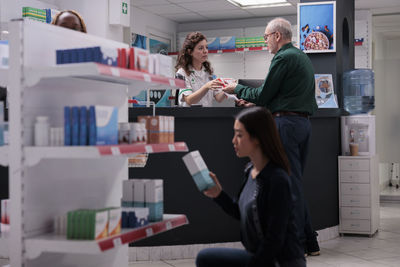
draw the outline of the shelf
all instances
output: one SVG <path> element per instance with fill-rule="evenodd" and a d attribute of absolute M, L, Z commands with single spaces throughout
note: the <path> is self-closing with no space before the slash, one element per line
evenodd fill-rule
<path fill-rule="evenodd" d="M 65 236 L 59 236 L 50 234 L 41 236 L 26 240 L 26 254 L 29 259 L 34 259 L 44 252 L 59 253 L 97 254 L 117 247 L 122 245 L 131 243 L 172 229 L 188 224 L 187 216 L 181 215 L 164 214 L 163 221 L 153 223 L 139 228 L 131 229 L 123 229 L 121 234 L 117 235 L 97 241 L 83 240 L 67 240 Z"/>
<path fill-rule="evenodd" d="M 156 88 L 167 89 L 184 88 L 185 84 L 183 80 L 165 77 L 128 69 L 109 66 L 97 63 L 80 63 L 76 64 L 63 64 L 52 67 L 38 68 L 33 68 L 27 67 L 25 70 L 26 77 L 25 84 L 28 86 L 32 86 L 38 83 L 41 79 L 50 78 L 57 78 L 68 77 L 85 79 L 108 82 L 117 84 L 132 85 L 137 85 L 137 83 L 142 83 L 150 89 L 158 89 Z"/>
<path fill-rule="evenodd" d="M 9 162 L 8 155 L 9 146 L 5 145 L 7 146 L 0 146 L 0 165 L 3 166 L 8 166 Z"/>
<path fill-rule="evenodd" d="M 250 47 L 246 48 L 238 48 L 232 49 L 214 50 L 208 50 L 208 53 L 212 54 L 215 53 L 228 53 L 241 52 L 258 51 L 266 51 L 268 50 L 267 47 Z M 168 53 L 168 55 L 178 55 L 178 52 L 170 52 L 172 53 Z"/>
<path fill-rule="evenodd" d="M 8 68 L 1 68 L 0 66 L 0 87 L 6 87 L 8 83 Z"/>
<path fill-rule="evenodd" d="M 100 146 L 75 146 L 53 147 L 25 147 L 24 151 L 26 163 L 29 167 L 35 165 L 43 159 L 84 159 L 82 158 L 93 159 L 105 156 L 127 156 L 140 153 L 152 153 L 175 152 L 187 152 L 188 150 L 186 143 L 182 142 L 177 142 L 172 144 L 142 144 L 122 145 Z"/>
<path fill-rule="evenodd" d="M 8 233 L 1 233 L 0 236 L 0 258 L 8 258 L 9 256 L 9 242 Z M 8 235 L 5 235 L 6 234 Z"/>

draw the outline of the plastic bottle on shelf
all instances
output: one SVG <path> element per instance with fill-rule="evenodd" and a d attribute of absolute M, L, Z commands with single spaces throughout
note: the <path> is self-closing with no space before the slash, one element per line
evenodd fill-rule
<path fill-rule="evenodd" d="M 343 85 L 344 105 L 344 109 L 351 114 L 355 114 L 366 113 L 374 109 L 374 72 L 370 69 L 357 69 L 353 70 L 347 71 L 343 73 Z"/>
<path fill-rule="evenodd" d="M 37 146 L 48 146 L 49 144 L 49 133 L 50 129 L 47 116 L 38 116 L 37 118 L 36 116 L 36 121 L 34 127 L 34 145 Z"/>

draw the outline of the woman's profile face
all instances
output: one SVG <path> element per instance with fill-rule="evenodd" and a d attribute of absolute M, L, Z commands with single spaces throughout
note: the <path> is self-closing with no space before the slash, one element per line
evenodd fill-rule
<path fill-rule="evenodd" d="M 248 157 L 259 147 L 259 143 L 256 139 L 251 137 L 241 122 L 237 120 L 235 120 L 234 125 L 234 136 L 232 140 L 233 145 L 237 156 L 240 157 Z"/>
<path fill-rule="evenodd" d="M 192 59 L 194 62 L 198 62 L 202 63 L 206 61 L 208 58 L 208 54 L 207 41 L 205 40 L 203 40 L 196 44 L 196 45 L 194 48 L 192 54 L 191 52 Z"/>
<path fill-rule="evenodd" d="M 79 19 L 76 15 L 73 14 L 68 12 L 64 12 L 64 13 L 60 15 L 57 21 L 56 25 L 74 30 L 83 32 L 82 31 L 83 29 Z"/>

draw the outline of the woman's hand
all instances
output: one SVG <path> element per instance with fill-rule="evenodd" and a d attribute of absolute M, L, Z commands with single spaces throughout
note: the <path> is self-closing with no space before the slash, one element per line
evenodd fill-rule
<path fill-rule="evenodd" d="M 234 91 L 237 85 L 237 83 L 235 82 L 231 82 L 233 83 L 230 83 L 223 88 L 222 89 L 225 93 L 232 94 L 234 94 Z"/>
<path fill-rule="evenodd" d="M 208 90 L 211 90 L 222 89 L 224 85 L 224 83 L 217 79 L 213 79 L 215 80 L 212 80 L 206 83 L 206 88 L 207 86 Z"/>
<path fill-rule="evenodd" d="M 203 191 L 203 192 L 207 197 L 214 198 L 218 197 L 222 190 L 222 188 L 215 174 L 211 172 L 209 172 L 210 177 L 212 178 L 216 185 L 213 187 L 207 190 Z"/>

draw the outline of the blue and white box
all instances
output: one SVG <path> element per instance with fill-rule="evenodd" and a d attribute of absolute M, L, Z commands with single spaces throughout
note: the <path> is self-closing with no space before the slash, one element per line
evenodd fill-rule
<path fill-rule="evenodd" d="M 116 107 L 95 105 L 97 106 L 94 107 L 95 111 L 96 133 L 96 145 L 113 145 L 118 144 L 118 110 Z"/>
<path fill-rule="evenodd" d="M 88 143 L 88 122 L 87 109 L 85 106 L 81 106 L 79 112 L 79 145 L 82 146 L 86 146 Z"/>
<path fill-rule="evenodd" d="M 8 68 L 9 64 L 9 45 L 8 41 L 0 40 L 0 68 Z"/>
<path fill-rule="evenodd" d="M 234 36 L 223 36 L 225 37 L 220 37 L 220 48 L 221 50 L 226 49 L 235 49 L 236 45 L 235 47 L 236 37 Z"/>
<path fill-rule="evenodd" d="M 70 107 L 66 106 L 64 108 L 64 145 L 67 146 L 71 146 L 71 111 Z"/>
<path fill-rule="evenodd" d="M 215 184 L 209 174 L 209 171 L 205 163 L 198 150 L 186 154 L 183 158 L 182 158 L 187 168 L 192 176 L 194 181 L 195 181 L 196 185 L 200 191 L 204 191 L 216 185 Z"/>
<path fill-rule="evenodd" d="M 122 207 L 122 212 L 121 227 L 124 228 L 134 228 L 143 226 L 148 224 L 149 220 L 149 209 L 146 207 L 138 208 L 140 207 Z"/>
<path fill-rule="evenodd" d="M 74 146 L 78 146 L 79 144 L 79 108 L 75 106 L 71 108 L 71 145 Z"/>
<path fill-rule="evenodd" d="M 216 37 L 212 38 L 208 38 L 207 40 L 208 50 L 219 50 L 220 48 L 220 39 L 219 37 Z"/>
<path fill-rule="evenodd" d="M 163 180 L 161 179 L 150 179 L 145 181 L 145 206 L 149 208 L 149 221 L 153 222 L 162 220 L 164 211 L 163 206 Z"/>
<path fill-rule="evenodd" d="M 107 65 L 113 66 L 117 66 L 118 52 L 119 51 L 115 48 L 111 48 L 107 47 L 100 46 L 102 47 L 95 47 L 95 58 L 99 59 L 101 60 L 96 62 L 98 62 Z"/>

